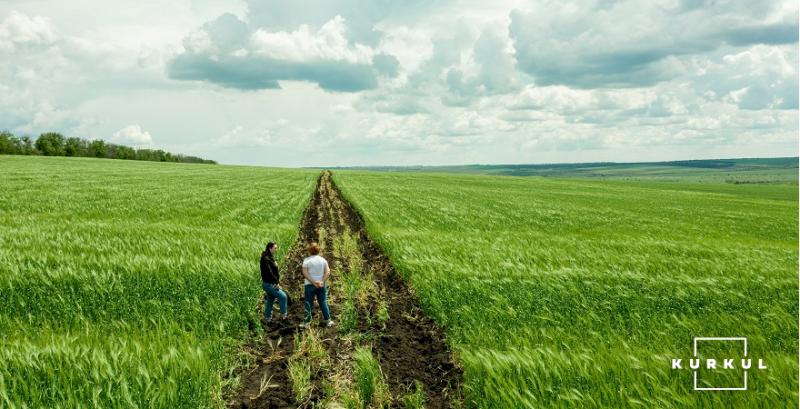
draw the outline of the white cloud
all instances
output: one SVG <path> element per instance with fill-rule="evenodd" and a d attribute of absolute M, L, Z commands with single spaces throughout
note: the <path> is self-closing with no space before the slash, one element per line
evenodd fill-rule
<path fill-rule="evenodd" d="M 13 10 L 0 24 L 0 51 L 14 51 L 17 47 L 33 45 L 44 45 L 51 44 L 56 39 L 56 31 L 52 23 L 48 18 L 40 16 L 31 17 Z"/>
<path fill-rule="evenodd" d="M 698 81 L 697 87 L 709 87 L 711 91 L 737 104 L 740 108 L 752 110 L 769 109 L 798 109 L 798 51 L 796 46 L 772 46 L 759 44 L 712 60 L 701 77 L 704 82 Z"/>
<path fill-rule="evenodd" d="M 309 25 L 302 25 L 296 30 L 291 32 L 281 31 L 274 32 L 261 28 L 255 31 L 250 38 L 254 52 L 276 59 L 301 62 L 328 60 L 343 61 L 354 63 L 370 63 L 372 58 L 376 53 L 372 48 L 359 44 L 352 44 L 347 37 L 345 19 L 338 15 L 314 31 Z"/>
<path fill-rule="evenodd" d="M 170 87 L 163 75 L 162 53 L 166 47 L 162 44 L 145 44 L 137 48 L 135 39 L 122 39 L 88 30 L 80 36 L 67 33 L 75 26 L 60 24 L 53 18 L 12 10 L 4 17 L 3 8 L 0 4 L 0 57 L 4 62 L 0 67 L 0 83 L 5 84 L 0 99 L 0 128 L 31 135 L 49 131 L 58 131 L 70 136 L 89 138 L 107 138 L 120 127 L 131 122 L 129 118 L 113 124 L 103 119 L 109 112 L 100 113 L 96 116 L 82 116 L 75 111 L 82 104 L 100 97 L 142 87 Z M 91 20 L 81 23 L 83 27 L 95 27 L 97 22 Z M 29 3 L 19 3 L 20 7 Z M 40 3 L 30 3 L 36 7 Z M 147 33 L 138 37 L 148 37 Z M 61 10 L 54 6 L 53 11 Z M 94 38 L 98 34 L 102 39 Z"/>
<path fill-rule="evenodd" d="M 217 138 L 213 140 L 212 145 L 221 148 L 262 148 L 270 146 L 276 142 L 272 131 L 268 129 L 254 130 L 246 130 L 242 125 L 237 125 Z"/>
<path fill-rule="evenodd" d="M 117 131 L 112 136 L 111 141 L 123 144 L 130 144 L 139 147 L 153 145 L 153 140 L 151 135 L 148 131 L 143 131 L 139 125 L 130 125 Z"/>

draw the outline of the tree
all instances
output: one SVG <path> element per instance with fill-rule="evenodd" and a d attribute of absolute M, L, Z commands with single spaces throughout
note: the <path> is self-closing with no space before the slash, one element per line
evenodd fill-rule
<path fill-rule="evenodd" d="M 132 160 L 136 159 L 136 151 L 132 148 L 124 146 L 116 146 L 116 159 L 123 159 Z"/>
<path fill-rule="evenodd" d="M 65 145 L 65 155 L 71 157 L 88 156 L 88 146 L 85 140 L 75 137 L 71 137 L 66 140 Z"/>
<path fill-rule="evenodd" d="M 35 145 L 29 136 L 24 136 L 18 139 L 18 153 L 24 155 L 37 155 L 41 153 L 33 146 Z"/>
<path fill-rule="evenodd" d="M 154 150 L 148 149 L 138 149 L 136 153 L 136 159 L 146 161 L 160 161 L 160 156 L 158 152 Z"/>
<path fill-rule="evenodd" d="M 105 157 L 111 159 L 118 159 L 117 150 L 119 146 L 111 143 L 106 143 L 105 145 L 106 149 L 106 153 Z"/>
<path fill-rule="evenodd" d="M 0 154 L 17 154 L 18 152 L 16 143 L 16 139 L 12 133 L 6 131 L 2 131 L 0 134 Z"/>
<path fill-rule="evenodd" d="M 45 156 L 64 156 L 65 152 L 65 141 L 63 135 L 56 133 L 48 132 L 40 135 L 35 144 L 36 148 Z"/>
<path fill-rule="evenodd" d="M 100 158 L 105 158 L 107 154 L 107 148 L 105 142 L 101 140 L 92 140 L 89 146 L 89 156 Z"/>
<path fill-rule="evenodd" d="M 79 156 L 103 158 L 168 162 L 217 164 L 215 161 L 203 159 L 198 157 L 170 153 L 163 150 L 145 149 L 138 149 L 97 140 L 90 141 L 75 137 L 66 138 L 61 134 L 53 132 L 42 133 L 35 142 L 28 136 L 18 137 L 7 131 L 0 131 L 0 154 L 63 156 L 75 157 Z"/>

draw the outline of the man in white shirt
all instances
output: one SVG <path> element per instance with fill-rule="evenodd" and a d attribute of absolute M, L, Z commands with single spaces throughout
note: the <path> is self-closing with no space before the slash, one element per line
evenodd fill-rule
<path fill-rule="evenodd" d="M 319 255 L 320 247 L 315 241 L 308 245 L 307 250 L 310 256 L 305 258 L 302 265 L 302 269 L 304 277 L 304 299 L 305 317 L 304 324 L 307 325 L 311 322 L 313 303 L 315 297 L 320 307 L 327 327 L 334 326 L 327 300 L 327 281 L 330 276 L 330 269 L 327 261 Z"/>

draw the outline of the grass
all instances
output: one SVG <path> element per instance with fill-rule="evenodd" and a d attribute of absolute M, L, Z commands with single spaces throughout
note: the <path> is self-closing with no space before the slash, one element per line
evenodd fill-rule
<path fill-rule="evenodd" d="M 343 260 L 344 267 L 334 272 L 335 276 L 340 277 L 342 288 L 342 307 L 340 315 L 339 330 L 345 334 L 353 332 L 358 327 L 358 312 L 359 308 L 368 313 L 368 297 L 376 292 L 376 287 L 371 271 L 364 271 L 363 266 L 364 261 L 359 249 L 356 235 L 345 228 L 341 235 L 337 236 L 334 241 L 334 253 L 337 259 Z"/>
<path fill-rule="evenodd" d="M 798 192 L 796 184 L 774 185 L 653 182 L 337 171 L 333 178 L 348 199 L 363 213 L 370 234 L 387 252 L 394 265 L 414 286 L 426 311 L 447 329 L 450 341 L 465 368 L 465 406 L 481 408 L 642 407 L 796 407 L 798 401 L 797 324 Z M 750 371 L 748 393 L 693 392 L 691 371 L 671 371 L 669 358 L 690 357 L 693 338 L 707 336 L 747 336 L 749 357 L 766 359 L 768 371 Z"/>
<path fill-rule="evenodd" d="M 247 335 L 248 321 L 258 321 L 256 302 L 261 293 L 257 257 L 268 239 L 283 243 L 282 250 L 295 240 L 299 221 L 312 191 L 317 172 L 246 167 L 186 165 L 71 158 L 1 156 L 0 165 L 0 311 L 0 407 L 74 407 L 84 405 L 100 407 L 221 407 L 221 374 L 231 362 L 231 349 Z"/>
<path fill-rule="evenodd" d="M 312 389 L 311 374 L 311 369 L 308 362 L 303 359 L 298 359 L 294 360 L 289 360 L 287 368 L 294 392 L 296 402 L 303 403 L 309 398 Z"/>
<path fill-rule="evenodd" d="M 309 398 L 314 387 L 312 380 L 312 376 L 321 372 L 329 368 L 331 363 L 329 354 L 322 344 L 319 332 L 312 328 L 307 328 L 304 332 L 295 337 L 294 351 L 292 355 L 288 360 L 288 371 L 289 375 L 295 395 L 296 402 L 303 405 Z"/>
<path fill-rule="evenodd" d="M 411 390 L 402 398 L 403 406 L 407 409 L 424 409 L 425 407 L 426 398 L 424 393 L 424 389 L 422 385 L 419 381 L 415 381 L 413 391 Z"/>
<path fill-rule="evenodd" d="M 358 347 L 354 353 L 354 381 L 361 407 L 366 408 L 383 408 L 388 406 L 390 402 L 390 398 L 389 389 L 377 360 L 373 355 L 371 349 L 367 347 Z"/>
<path fill-rule="evenodd" d="M 377 298 L 377 287 L 372 271 L 367 267 L 359 246 L 357 235 L 345 227 L 341 234 L 333 239 L 333 253 L 339 264 L 334 274 L 341 286 L 341 309 L 338 327 L 339 332 L 345 335 L 346 350 L 355 347 L 351 355 L 342 362 L 335 377 L 339 381 L 339 390 L 328 394 L 331 400 L 344 407 L 358 409 L 388 407 L 392 399 L 386 379 L 377 359 L 373 356 L 371 344 L 372 338 L 370 334 L 358 332 L 361 311 L 368 327 L 371 323 L 369 309 L 371 300 Z M 378 319 L 383 325 L 388 318 L 388 310 L 384 300 L 380 300 L 378 310 Z M 416 398 L 424 400 L 424 390 L 415 390 Z"/>
<path fill-rule="evenodd" d="M 376 314 L 376 318 L 383 327 L 390 318 L 387 306 L 385 300 L 380 300 L 378 306 L 377 312 Z"/>

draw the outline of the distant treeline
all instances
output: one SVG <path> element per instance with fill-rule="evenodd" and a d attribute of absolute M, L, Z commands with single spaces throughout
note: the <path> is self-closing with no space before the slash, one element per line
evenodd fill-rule
<path fill-rule="evenodd" d="M 102 140 L 86 140 L 76 137 L 65 138 L 62 134 L 51 132 L 43 133 L 34 141 L 28 136 L 18 137 L 7 131 L 1 131 L 0 136 L 0 154 L 29 155 L 80 157 L 89 157 L 115 159 L 168 162 L 217 164 L 215 161 L 192 156 L 170 153 L 162 150 L 144 149 L 138 149 L 106 142 Z"/>

